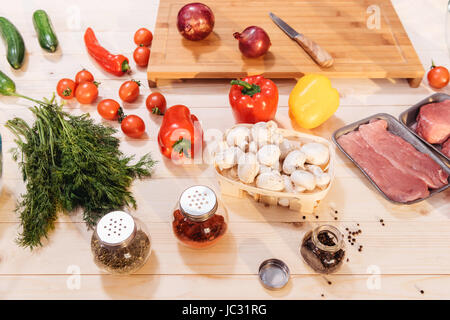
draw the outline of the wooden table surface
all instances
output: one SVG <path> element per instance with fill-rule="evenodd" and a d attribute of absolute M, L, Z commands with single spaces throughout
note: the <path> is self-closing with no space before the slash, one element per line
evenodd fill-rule
<path fill-rule="evenodd" d="M 153 251 L 147 264 L 136 275 L 118 277 L 101 273 L 94 263 L 90 251 L 91 231 L 87 230 L 79 214 L 68 216 L 61 215 L 45 246 L 32 252 L 16 245 L 19 221 L 14 211 L 15 203 L 24 189 L 19 170 L 8 151 L 13 145 L 12 137 L 2 124 L 14 116 L 32 119 L 28 102 L 18 98 L 0 97 L 0 131 L 3 141 L 3 190 L 0 196 L 0 299 L 228 299 L 409 299 L 450 299 L 450 191 L 443 192 L 426 201 L 410 206 L 393 205 L 380 196 L 351 162 L 337 151 L 336 179 L 329 194 L 319 207 L 315 216 L 307 216 L 305 220 L 297 213 L 280 208 L 265 207 L 248 199 L 223 198 L 230 215 L 230 230 L 223 240 L 211 249 L 196 251 L 178 245 L 169 226 L 172 209 L 183 188 L 196 184 L 205 184 L 219 190 L 212 168 L 206 164 L 186 167 L 176 166 L 164 160 L 158 149 L 156 138 L 161 118 L 150 116 L 143 103 L 150 90 L 146 84 L 146 68 L 136 69 L 132 77 L 144 83 L 138 103 L 125 105 L 126 112 L 140 115 L 147 124 L 148 137 L 138 140 L 125 138 L 121 135 L 121 148 L 125 153 L 140 155 L 150 152 L 159 163 L 151 179 L 135 182 L 132 190 L 137 198 L 138 210 L 133 213 L 148 225 L 153 242 Z M 62 9 L 49 0 L 36 0 L 30 4 L 24 0 L 2 8 L 1 15 L 8 17 L 21 30 L 27 49 L 25 65 L 18 71 L 11 70 L 1 50 L 0 69 L 13 78 L 20 93 L 38 98 L 50 95 L 61 77 L 73 78 L 76 72 L 83 68 L 90 70 L 101 84 L 100 98 L 118 98 L 118 88 L 127 76 L 119 79 L 104 73 L 87 54 L 81 37 L 86 27 L 92 27 L 103 44 L 112 51 L 132 57 L 134 31 L 143 26 L 153 30 L 159 1 L 140 0 L 124 5 L 123 1 L 79 1 L 74 5 Z M 433 93 L 425 79 L 418 89 L 411 89 L 405 80 L 353 80 L 337 79 L 332 82 L 341 94 L 341 104 L 335 116 L 311 133 L 328 138 L 335 129 L 372 114 L 386 112 L 395 116 L 412 104 Z M 436 63 L 449 66 L 450 61 L 445 39 L 445 18 L 446 0 L 422 1 L 393 0 L 394 6 L 425 68 L 429 67 L 432 57 Z M 205 129 L 224 130 L 234 124 L 228 101 L 228 85 L 226 81 L 161 82 L 158 89 L 166 96 L 169 105 L 186 103 L 201 120 Z M 360 228 L 362 233 L 357 239 L 357 246 L 346 246 L 349 260 L 338 273 L 325 277 L 313 273 L 301 260 L 298 250 L 303 235 L 314 226 L 330 222 L 343 230 Z M 289 265 L 292 275 L 290 283 L 283 290 L 274 292 L 263 289 L 257 278 L 258 265 L 266 258 L 280 258 Z M 53 21 L 60 43 L 60 49 L 54 54 L 44 53 L 39 46 L 31 21 L 32 12 L 39 8 L 46 9 Z M 292 128 L 287 111 L 288 95 L 295 82 L 291 80 L 276 81 L 280 92 L 280 105 L 275 119 L 284 127 Z M 74 113 L 88 112 L 100 122 L 95 105 L 80 105 L 74 101 L 64 107 Z M 362 253 L 356 249 L 363 244 Z M 450 88 L 441 91 L 449 93 Z"/>

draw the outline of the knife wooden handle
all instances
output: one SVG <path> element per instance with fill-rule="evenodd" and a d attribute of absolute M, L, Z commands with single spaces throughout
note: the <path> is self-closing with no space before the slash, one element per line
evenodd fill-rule
<path fill-rule="evenodd" d="M 324 49 L 316 43 L 302 34 L 298 34 L 294 39 L 315 61 L 319 66 L 326 68 L 333 66 L 334 61 L 331 55 Z"/>

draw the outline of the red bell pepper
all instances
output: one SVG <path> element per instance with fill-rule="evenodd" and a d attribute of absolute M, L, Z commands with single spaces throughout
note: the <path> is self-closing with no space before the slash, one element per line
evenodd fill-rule
<path fill-rule="evenodd" d="M 130 70 L 129 61 L 125 56 L 121 55 L 114 55 L 112 54 L 100 45 L 95 35 L 93 30 L 91 28 L 87 28 L 84 37 L 85 44 L 88 52 L 106 71 L 113 74 L 117 76 L 121 76 Z"/>
<path fill-rule="evenodd" d="M 175 105 L 167 109 L 165 112 L 158 136 L 158 143 L 162 154 L 166 157 L 173 160 L 179 160 L 189 158 L 194 158 L 196 153 L 201 153 L 203 145 L 203 133 L 200 122 L 196 116 L 190 113 L 190 111 L 185 105 Z"/>
<path fill-rule="evenodd" d="M 276 113 L 278 104 L 278 89 L 274 82 L 259 75 L 246 77 L 241 80 L 232 80 L 231 83 L 232 86 L 229 93 L 229 101 L 232 108 L 235 119 L 238 123 L 255 123 L 263 121 L 265 122 L 273 119 Z"/>

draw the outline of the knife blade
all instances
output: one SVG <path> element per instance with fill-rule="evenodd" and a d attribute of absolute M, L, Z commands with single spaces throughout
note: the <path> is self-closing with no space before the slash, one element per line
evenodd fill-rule
<path fill-rule="evenodd" d="M 284 32 L 292 39 L 298 43 L 313 59 L 319 66 L 327 68 L 332 66 L 334 62 L 333 58 L 327 51 L 312 40 L 308 38 L 304 35 L 300 33 L 295 30 L 280 18 L 271 12 L 270 11 L 269 15 L 273 22 Z"/>

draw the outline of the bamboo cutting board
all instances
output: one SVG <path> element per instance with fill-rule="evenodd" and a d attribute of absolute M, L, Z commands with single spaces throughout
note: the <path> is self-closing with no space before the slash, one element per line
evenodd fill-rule
<path fill-rule="evenodd" d="M 263 74 L 269 78 L 298 78 L 307 73 L 320 73 L 332 78 L 407 78 L 412 87 L 418 87 L 424 74 L 424 69 L 392 5 L 390 0 L 347 0 L 339 1 L 321 0 L 299 1 L 292 0 L 262 1 L 207 0 L 201 1 L 211 7 L 215 15 L 215 29 L 205 40 L 195 42 L 186 40 L 180 35 L 176 27 L 177 13 L 187 1 L 161 0 L 159 8 L 148 71 L 149 86 L 156 86 L 157 79 L 202 78 L 233 78 L 256 74 Z M 314 40 L 331 54 L 335 62 L 331 68 L 320 68 L 300 46 L 275 25 L 267 15 L 272 11 L 299 32 Z M 239 32 L 251 25 L 260 26 L 269 34 L 272 44 L 269 52 L 263 57 L 255 59 L 244 58 L 238 48 L 238 41 L 232 36 L 234 32 Z"/>

